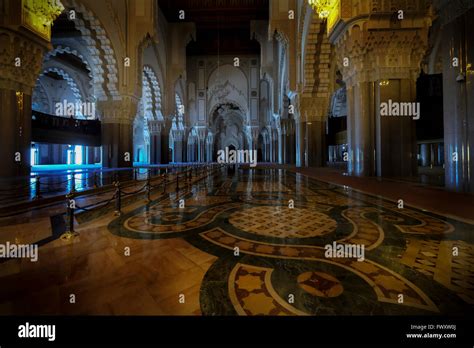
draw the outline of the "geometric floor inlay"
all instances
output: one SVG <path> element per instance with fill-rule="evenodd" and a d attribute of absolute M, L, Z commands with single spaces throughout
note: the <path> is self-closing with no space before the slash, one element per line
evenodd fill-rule
<path fill-rule="evenodd" d="M 239 170 L 229 173 L 222 169 L 211 176 L 194 184 L 181 182 L 178 193 L 175 185 L 168 185 L 166 190 L 153 193 L 151 202 L 140 201 L 122 208 L 122 216 L 114 216 L 112 212 L 94 211 L 96 217 L 78 219 L 77 236 L 69 242 L 57 239 L 40 246 L 38 263 L 11 260 L 0 263 L 0 314 L 8 315 L 26 313 L 47 314 L 222 315 L 328 316 L 341 315 L 403 315 L 408 316 L 439 315 L 474 315 L 474 225 L 408 206 L 399 209 L 397 202 L 326 183 L 284 170 Z M 69 303 L 70 294 L 76 294 L 77 303 Z"/>
<path fill-rule="evenodd" d="M 474 294 L 473 244 L 472 225 L 408 207 L 398 209 L 397 204 L 380 198 L 341 188 L 287 172 L 272 173 L 256 171 L 237 171 L 229 177 L 223 172 L 197 187 L 180 192 L 179 197 L 171 194 L 157 202 L 116 219 L 109 226 L 109 230 L 117 236 L 141 239 L 182 238 L 200 250 L 216 257 L 203 279 L 200 291 L 201 312 L 205 315 L 335 315 L 339 314 L 360 315 L 420 315 L 432 313 L 458 313 L 473 312 Z M 364 247 L 365 254 L 363 259 L 347 256 L 325 255 L 326 247 L 334 244 Z M 178 209 L 177 201 L 184 198 L 186 209 Z M 454 257 L 450 251 L 456 245 L 460 252 Z"/>
<path fill-rule="evenodd" d="M 234 226 L 244 231 L 265 236 L 283 238 L 306 238 L 324 235 L 333 232 L 337 226 L 337 222 L 324 214 L 304 208 L 296 208 L 290 209 L 284 206 L 259 206 L 241 210 L 232 214 L 229 218 L 229 222 Z"/>

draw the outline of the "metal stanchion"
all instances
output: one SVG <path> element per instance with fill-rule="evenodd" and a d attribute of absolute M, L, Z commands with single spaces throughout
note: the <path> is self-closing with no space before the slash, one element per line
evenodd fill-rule
<path fill-rule="evenodd" d="M 150 169 L 148 169 L 147 174 L 147 180 L 146 189 L 147 199 L 146 197 L 147 202 L 151 202 L 151 196 L 150 198 L 151 192 L 151 182 L 150 173 Z"/>
<path fill-rule="evenodd" d="M 71 191 L 72 193 L 76 192 L 76 185 L 75 174 L 72 174 L 71 179 Z"/>
<path fill-rule="evenodd" d="M 134 168 L 134 181 L 137 181 L 138 179 L 138 168 Z"/>
<path fill-rule="evenodd" d="M 180 191 L 179 190 L 179 168 L 176 168 L 176 192 Z"/>
<path fill-rule="evenodd" d="M 41 197 L 41 188 L 40 179 L 39 175 L 36 179 L 35 186 L 35 199 L 40 199 Z"/>
<path fill-rule="evenodd" d="M 167 178 L 167 168 L 166 171 L 163 175 L 163 194 L 167 193 L 166 192 Z"/>
<path fill-rule="evenodd" d="M 120 182 L 118 181 L 117 180 L 114 184 L 116 188 L 115 193 L 115 210 L 114 214 L 115 216 L 119 216 L 122 214 L 121 209 L 121 191 Z"/>
<path fill-rule="evenodd" d="M 71 239 L 76 235 L 74 229 L 74 213 L 76 205 L 75 204 L 74 193 L 71 191 L 70 193 L 66 195 L 66 218 L 67 220 L 66 229 L 65 233 L 61 236 L 61 239 L 65 240 L 69 240 Z"/>
<path fill-rule="evenodd" d="M 94 172 L 93 180 L 93 184 L 94 188 L 98 188 L 99 187 L 98 182 L 98 177 L 97 172 Z"/>

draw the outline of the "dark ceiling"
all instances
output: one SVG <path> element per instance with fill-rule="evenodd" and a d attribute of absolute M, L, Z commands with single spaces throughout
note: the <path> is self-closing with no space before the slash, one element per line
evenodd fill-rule
<path fill-rule="evenodd" d="M 190 43 L 187 48 L 187 55 L 239 54 L 258 54 L 260 51 L 259 43 L 250 39 L 250 21 L 255 20 L 268 20 L 269 4 L 269 0 L 158 0 L 158 3 L 166 18 L 170 22 L 194 22 L 196 25 L 196 41 Z M 179 10 L 185 10 L 185 19 L 181 20 L 179 17 Z"/>

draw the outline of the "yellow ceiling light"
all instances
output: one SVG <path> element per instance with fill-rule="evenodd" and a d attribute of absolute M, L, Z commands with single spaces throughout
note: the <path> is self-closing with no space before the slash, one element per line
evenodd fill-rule
<path fill-rule="evenodd" d="M 333 8 L 336 1 L 332 0 L 308 0 L 309 5 L 317 12 L 320 18 L 328 18 Z"/>

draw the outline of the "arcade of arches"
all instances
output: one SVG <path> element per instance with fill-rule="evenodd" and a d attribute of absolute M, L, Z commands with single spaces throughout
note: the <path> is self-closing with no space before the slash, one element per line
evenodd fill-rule
<path fill-rule="evenodd" d="M 230 1 L 226 7 L 215 11 L 217 3 L 210 1 L 133 1 L 113 5 L 84 0 L 31 1 L 32 21 L 52 24 L 45 32 L 24 29 L 30 25 L 7 21 L 9 11 L 15 11 L 14 6 L 3 5 L 1 85 L 4 126 L 2 130 L 2 158 L 8 159 L 0 170 L 2 178 L 28 174 L 32 165 L 67 164 L 67 144 L 85 145 L 83 163 L 110 167 L 187 162 L 207 162 L 215 160 L 215 149 L 230 144 L 238 148 L 258 150 L 259 162 L 291 164 L 301 167 L 343 166 L 352 176 L 406 177 L 430 176 L 450 190 L 473 192 L 472 134 L 471 89 L 471 45 L 469 41 L 470 23 L 466 20 L 473 12 L 467 5 L 446 6 L 446 1 L 416 1 L 409 5 L 392 1 L 340 1 L 340 17 L 324 20 L 303 0 L 268 1 L 262 0 L 249 1 L 242 11 L 240 1 Z M 95 141 L 66 141 L 55 133 L 38 135 L 28 122 L 32 111 L 57 116 L 56 104 L 65 103 L 88 103 L 95 113 L 73 112 L 75 119 L 95 119 L 101 121 L 101 138 Z M 422 103 L 419 122 L 406 118 L 381 118 L 375 103 L 389 100 Z M 401 10 L 406 18 L 400 20 L 392 15 Z M 31 160 L 32 146 L 37 150 Z M 18 152 L 22 155 L 20 160 L 14 160 Z M 453 67 L 455 57 L 460 63 Z"/>
<path fill-rule="evenodd" d="M 44 267 L 0 262 L 0 278 L 5 287 L 0 290 L 0 313 L 23 313 L 27 302 L 37 313 L 76 313 L 75 309 L 51 301 L 47 310 L 39 299 L 16 287 L 44 271 L 63 294 L 71 288 L 81 289 L 85 303 L 77 313 L 216 314 L 312 314 L 365 313 L 392 314 L 461 313 L 474 303 L 472 260 L 473 255 L 474 129 L 474 20 L 474 2 L 458 0 L 333 0 L 326 19 L 305 0 L 102 0 L 0 0 L 0 156 L 0 182 L 29 177 L 40 170 L 51 175 L 56 167 L 103 170 L 172 167 L 176 165 L 215 163 L 219 149 L 255 150 L 259 166 L 254 170 L 243 167 L 231 173 L 224 170 L 189 190 L 152 197 L 153 206 L 133 202 L 118 219 L 108 212 L 78 218 L 77 258 L 69 258 L 60 239 L 53 237 L 59 210 L 34 212 L 25 220 L 14 218 L 0 224 L 0 242 L 13 237 L 30 242 L 45 241 L 40 248 Z M 332 240 L 366 245 L 366 262 L 340 260 L 322 261 L 321 248 Z M 386 117 L 378 107 L 384 103 L 419 107 L 419 114 Z M 105 285 L 118 284 L 125 290 L 100 303 L 99 277 Z M 78 260 L 88 271 L 72 272 L 71 280 L 53 267 L 54 260 L 66 263 L 76 270 Z M 117 300 L 138 291 L 145 294 L 141 302 L 128 307 Z M 168 300 L 182 291 L 191 299 L 185 307 Z M 231 261 L 226 253 L 238 243 L 242 257 Z M 343 305 L 360 289 L 360 305 Z M 125 261 L 118 255 L 125 246 L 131 247 L 132 256 Z M 297 304 L 290 305 L 282 299 L 291 291 L 296 294 Z M 454 245 L 461 250 L 459 262 L 447 254 Z M 398 307 L 395 298 L 400 291 L 406 293 L 406 304 Z M 50 285 L 39 279 L 36 288 L 49 294 Z M 401 197 L 407 205 L 403 211 L 392 208 Z M 177 207 L 180 196 L 187 198 L 185 212 Z M 295 205 L 294 215 L 284 210 L 292 198 Z M 108 274 L 104 279 L 95 265 L 100 263 Z M 123 279 L 124 274 L 137 280 L 133 285 Z M 48 232 L 39 227 L 46 220 Z M 449 257 L 449 266 L 440 262 Z"/>

